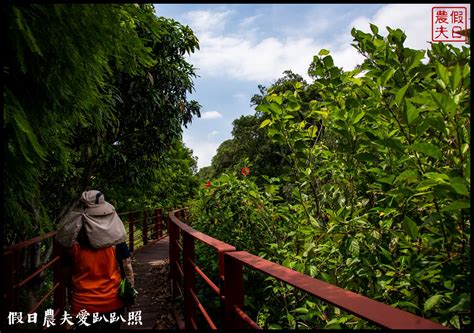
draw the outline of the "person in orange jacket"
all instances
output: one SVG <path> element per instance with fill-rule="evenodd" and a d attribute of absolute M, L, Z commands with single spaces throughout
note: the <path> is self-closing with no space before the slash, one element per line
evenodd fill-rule
<path fill-rule="evenodd" d="M 95 190 L 83 192 L 80 201 L 82 205 L 70 213 L 58 230 L 56 237 L 57 242 L 65 247 L 63 262 L 69 264 L 69 279 L 71 314 L 76 318 L 75 325 L 77 330 L 92 329 L 119 329 L 121 324 L 126 319 L 123 317 L 125 305 L 120 297 L 118 291 L 121 280 L 121 274 L 118 263 L 122 261 L 125 274 L 130 283 L 134 286 L 134 279 L 129 250 L 126 243 L 126 233 L 122 221 L 111 204 L 106 202 L 102 192 Z"/>

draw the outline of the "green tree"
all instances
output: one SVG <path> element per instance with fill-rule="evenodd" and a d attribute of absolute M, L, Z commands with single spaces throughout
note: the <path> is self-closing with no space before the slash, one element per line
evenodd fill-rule
<path fill-rule="evenodd" d="M 144 208 L 153 208 L 158 207 L 169 208 L 181 206 L 185 206 L 188 200 L 195 196 L 199 183 L 196 174 L 197 164 L 196 159 L 192 154 L 192 150 L 186 148 L 181 140 L 176 140 L 172 145 L 170 149 L 164 152 L 160 157 L 156 168 L 148 172 L 148 177 L 143 179 L 137 184 L 125 186 L 118 184 L 112 186 L 105 181 L 103 186 L 108 186 L 107 192 L 109 196 L 114 198 L 114 202 L 119 210 L 123 211 L 127 210 L 129 211 L 138 210 Z M 96 186 L 102 187 L 100 183 Z"/>
<path fill-rule="evenodd" d="M 65 5 L 32 5 L 2 7 L 8 30 L 5 49 L 4 77 L 5 189 L 6 236 L 9 243 L 51 230 L 86 186 L 99 184 L 105 188 L 122 186 L 125 193 L 128 186 L 133 187 L 159 164 L 160 156 L 180 137 L 181 125 L 189 123 L 194 115 L 199 115 L 199 104 L 186 100 L 186 93 L 192 90 L 193 67 L 185 61 L 184 56 L 198 48 L 198 41 L 190 29 L 172 20 L 156 17 L 152 5 Z"/>
<path fill-rule="evenodd" d="M 274 229 L 271 234 L 263 230 L 248 235 L 243 249 L 257 252 L 268 259 L 317 278 L 428 318 L 453 328 L 466 328 L 470 323 L 469 303 L 470 295 L 470 83 L 469 48 L 434 43 L 427 52 L 404 47 L 405 34 L 399 29 L 388 28 L 388 36 L 378 35 L 378 27 L 371 25 L 372 34 L 353 29 L 354 46 L 366 59 L 359 68 L 348 72 L 336 67 L 328 50 L 321 50 L 308 69 L 313 81 L 306 86 L 300 82 L 294 82 L 281 90 L 270 88 L 255 109 L 262 115 L 260 128 L 266 129 L 271 141 L 287 148 L 291 173 L 266 179 L 265 194 L 275 198 L 263 203 L 272 215 L 264 217 Z M 251 295 L 253 313 L 259 323 L 267 327 L 352 328 L 371 327 L 350 315 L 271 280 L 253 286 L 256 292 Z M 232 214 L 224 215 L 221 210 L 201 210 L 202 228 L 216 234 L 229 234 L 231 227 L 238 227 Z M 240 186 L 249 190 L 235 198 L 231 192 L 213 196 L 212 192 L 200 199 L 208 206 L 223 207 L 222 203 L 232 199 L 240 203 L 261 197 L 262 188 L 250 194 L 251 185 L 246 178 Z M 281 201 L 286 186 L 290 197 Z M 268 244 L 260 244 L 262 239 L 271 239 Z M 218 221 L 209 227 L 204 221 Z"/>
<path fill-rule="evenodd" d="M 209 181 L 213 176 L 214 172 L 212 166 L 207 166 L 199 169 L 198 173 L 197 171 L 197 176 L 199 180 L 201 183 Z"/>

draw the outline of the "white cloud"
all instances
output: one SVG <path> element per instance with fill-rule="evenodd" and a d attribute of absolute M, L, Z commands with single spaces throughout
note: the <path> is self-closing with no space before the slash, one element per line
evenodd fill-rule
<path fill-rule="evenodd" d="M 208 141 L 204 141 L 200 138 L 201 139 L 197 140 L 193 137 L 185 133 L 183 135 L 183 141 L 187 147 L 193 150 L 193 155 L 198 158 L 197 163 L 197 168 L 199 169 L 203 167 L 211 165 L 212 157 L 216 154 L 218 146 L 221 144 L 217 142 Z"/>
<path fill-rule="evenodd" d="M 262 14 L 257 14 L 259 15 L 256 15 L 244 18 L 240 23 L 239 26 L 241 28 L 246 28 L 246 29 L 253 25 L 258 18 L 262 16 Z"/>
<path fill-rule="evenodd" d="M 366 32 L 370 32 L 369 22 L 373 23 L 379 27 L 379 34 L 384 35 L 388 34 L 386 26 L 393 28 L 399 28 L 407 34 L 407 38 L 404 45 L 411 48 L 422 49 L 430 48 L 428 42 L 431 41 L 431 12 L 433 5 L 425 4 L 388 4 L 380 9 L 371 21 L 366 17 L 357 19 L 351 24 L 358 29 Z"/>
<path fill-rule="evenodd" d="M 247 94 L 241 93 L 236 93 L 231 96 L 240 103 L 248 102 L 250 99 L 250 98 Z"/>
<path fill-rule="evenodd" d="M 230 10 L 222 11 L 209 11 L 190 11 L 183 16 L 190 26 L 196 33 L 200 42 L 200 51 L 191 55 L 189 61 L 198 69 L 199 75 L 209 77 L 221 77 L 226 76 L 241 80 L 262 83 L 278 79 L 284 70 L 289 69 L 304 76 L 314 54 L 326 45 L 317 46 L 311 38 L 302 37 L 281 39 L 274 37 L 262 39 L 257 38 L 259 29 L 255 27 L 257 20 L 261 14 L 243 18 L 239 24 L 239 29 L 232 34 L 224 34 L 223 32 L 229 18 L 234 12 Z"/>
<path fill-rule="evenodd" d="M 259 83 L 271 81 L 279 78 L 284 70 L 290 69 L 295 72 L 303 75 L 305 74 L 314 54 L 326 45 L 317 46 L 311 38 L 305 38 L 282 40 L 272 37 L 253 43 L 246 39 L 232 36 L 213 36 L 204 34 L 200 39 L 201 48 L 199 52 L 191 56 L 190 61 L 198 68 L 200 72 L 210 76 L 218 77 L 227 76 L 242 80 L 259 82 Z"/>
<path fill-rule="evenodd" d="M 213 119 L 222 118 L 222 114 L 216 111 L 207 111 L 202 113 L 201 116 L 202 119 Z"/>
<path fill-rule="evenodd" d="M 350 45 L 353 39 L 349 32 L 352 27 L 365 32 L 371 33 L 370 27 L 370 23 L 375 24 L 379 29 L 379 34 L 383 36 L 388 35 L 387 26 L 393 29 L 401 29 L 407 36 L 403 46 L 415 49 L 420 49 L 425 50 L 430 48 L 429 41 L 431 41 L 431 23 L 431 16 L 432 4 L 388 4 L 378 10 L 376 14 L 372 18 L 364 17 L 358 17 L 349 24 L 347 33 L 340 41 L 340 45 L 346 45 L 343 48 L 333 53 L 334 60 L 336 65 L 341 66 L 346 70 L 354 69 L 354 65 L 363 62 L 363 57 Z M 469 5 L 464 4 L 468 9 L 468 22 L 470 22 L 469 9 Z M 450 43 L 459 47 L 464 43 Z M 451 3 L 450 6 L 456 6 Z"/>
<path fill-rule="evenodd" d="M 207 137 L 208 140 L 213 139 L 211 138 L 219 134 L 220 132 L 216 130 L 214 130 L 208 134 Z"/>
<path fill-rule="evenodd" d="M 325 42 L 318 39 L 321 34 L 315 34 L 314 24 L 305 29 L 301 29 L 297 31 L 306 31 L 306 35 L 299 33 L 290 37 L 268 37 L 264 39 L 257 39 L 257 33 L 251 29 L 242 34 L 226 34 L 220 33 L 225 25 L 232 11 L 199 11 L 187 13 L 187 17 L 192 19 L 195 25 L 199 29 L 200 51 L 190 56 L 190 61 L 198 68 L 200 73 L 209 77 L 221 77 L 225 76 L 240 80 L 262 83 L 268 83 L 279 78 L 284 70 L 290 69 L 308 79 L 306 71 L 314 56 L 323 48 L 330 50 L 336 65 L 346 70 L 350 70 L 363 61 L 363 57 L 350 45 L 353 40 L 350 31 L 353 27 L 366 32 L 370 32 L 369 22 L 376 24 L 379 28 L 382 35 L 388 34 L 385 27 L 400 28 L 407 34 L 406 46 L 417 49 L 428 49 L 431 38 L 431 9 L 434 5 L 422 4 L 388 4 L 379 9 L 373 17 L 359 17 L 348 23 L 344 33 L 338 37 Z M 240 27 L 255 26 L 255 21 L 260 15 L 246 17 L 240 21 Z M 318 20 L 319 33 L 323 30 L 330 31 L 331 20 Z M 340 19 L 337 24 L 342 24 Z"/>
<path fill-rule="evenodd" d="M 218 32 L 224 29 L 227 19 L 233 12 L 229 10 L 225 11 L 209 11 L 200 10 L 196 11 L 192 11 L 185 14 L 184 17 L 189 23 L 192 30 L 198 33 L 203 32 Z"/>

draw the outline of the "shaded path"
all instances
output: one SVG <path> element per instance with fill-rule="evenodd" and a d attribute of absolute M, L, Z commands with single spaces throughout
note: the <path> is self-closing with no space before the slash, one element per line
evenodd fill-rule
<path fill-rule="evenodd" d="M 129 326 L 124 323 L 121 329 L 178 329 L 172 313 L 171 301 L 172 301 L 169 279 L 169 238 L 166 237 L 159 241 L 151 243 L 140 249 L 136 250 L 133 254 L 132 264 L 135 278 L 135 286 L 139 293 L 135 305 L 131 307 L 130 311 L 142 311 L 141 315 L 143 326 Z M 127 319 L 129 315 L 126 313 Z"/>

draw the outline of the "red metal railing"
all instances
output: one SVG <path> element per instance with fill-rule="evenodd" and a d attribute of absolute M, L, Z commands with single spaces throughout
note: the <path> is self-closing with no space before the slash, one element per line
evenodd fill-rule
<path fill-rule="evenodd" d="M 25 320 L 27 315 L 36 312 L 40 307 L 44 303 L 53 296 L 54 315 L 55 317 L 66 309 L 66 287 L 64 283 L 64 279 L 61 273 L 61 248 L 56 242 L 52 242 L 54 247 L 52 258 L 32 273 L 25 276 L 26 272 L 22 272 L 20 259 L 29 247 L 35 245 L 52 238 L 56 235 L 56 230 L 44 235 L 30 239 L 14 245 L 4 248 L 3 258 L 5 278 L 2 288 L 2 323 L 7 317 L 9 312 L 22 312 Z M 128 224 L 129 240 L 129 247 L 132 252 L 151 241 L 158 241 L 166 236 L 166 229 L 163 223 L 163 209 L 159 209 L 129 212 L 119 214 L 126 227 Z M 53 287 L 44 294 L 38 302 L 25 312 L 25 310 L 20 308 L 20 289 L 24 287 L 34 279 L 47 270 L 53 270 Z M 134 237 L 137 233 L 141 233 L 141 238 Z M 143 214 L 143 218 L 139 218 L 139 214 Z"/>
<path fill-rule="evenodd" d="M 223 285 L 224 277 L 223 265 L 224 260 L 223 254 L 228 251 L 236 251 L 234 247 L 200 232 L 192 228 L 178 219 L 175 215 L 177 214 L 180 218 L 184 220 L 185 211 L 183 209 L 173 211 L 167 216 L 170 250 L 170 279 L 172 291 L 173 303 L 179 295 L 184 298 L 184 304 L 185 322 L 183 324 L 178 313 L 175 310 L 175 316 L 180 329 L 197 329 L 196 319 L 197 309 L 201 313 L 211 329 L 216 329 L 216 325 L 196 295 L 195 282 L 195 273 L 197 273 L 204 281 L 220 298 L 221 310 L 222 314 L 224 310 L 224 299 L 221 293 L 221 289 L 195 264 L 195 239 L 212 248 L 218 254 L 219 268 L 219 285 Z M 182 266 L 179 258 L 180 251 L 182 254 Z M 182 238 L 182 245 L 179 243 Z"/>
<path fill-rule="evenodd" d="M 30 309 L 24 314 L 23 322 L 27 315 L 34 312 L 53 294 L 54 312 L 55 317 L 61 311 L 65 309 L 66 303 L 66 289 L 60 274 L 60 249 L 55 242 L 54 246 L 52 258 L 26 277 L 22 277 L 20 258 L 24 252 L 28 247 L 49 239 L 55 236 L 55 231 L 11 246 L 4 249 L 3 258 L 5 265 L 5 281 L 3 285 L 2 313 L 3 317 L 2 319 L 6 320 L 9 311 L 19 311 L 20 301 L 20 289 L 35 278 L 48 269 L 53 269 L 53 287 Z"/>
<path fill-rule="evenodd" d="M 184 296 L 184 312 L 185 324 L 180 323 L 179 316 L 176 316 L 181 329 L 197 329 L 196 320 L 196 313 L 198 309 L 211 328 L 216 329 L 214 322 L 196 295 L 195 284 L 195 272 L 201 277 L 218 296 L 221 302 L 220 315 L 224 329 L 244 329 L 246 325 L 255 329 L 261 329 L 244 311 L 244 299 L 243 266 L 259 271 L 294 287 L 308 294 L 357 316 L 383 328 L 396 329 L 448 329 L 439 324 L 413 314 L 330 284 L 269 261 L 244 251 L 236 251 L 235 247 L 217 240 L 194 229 L 182 222 L 178 217 L 182 218 L 184 210 L 175 210 L 167 216 L 170 241 L 170 276 L 174 301 L 179 293 Z M 219 270 L 219 288 L 210 280 L 195 263 L 194 256 L 194 239 L 209 246 L 218 252 Z M 182 255 L 183 267 L 179 264 L 179 255 L 180 251 Z M 180 287 L 180 281 L 184 281 L 184 294 Z M 183 246 L 179 244 L 181 234 Z"/>
<path fill-rule="evenodd" d="M 167 236 L 166 231 L 166 226 L 163 222 L 163 209 L 159 208 L 155 209 L 129 212 L 119 214 L 123 221 L 126 229 L 128 225 L 128 233 L 129 237 L 128 244 L 130 251 L 132 252 L 141 247 L 148 244 L 149 240 L 157 241 Z M 142 213 L 142 217 L 138 216 Z"/>

